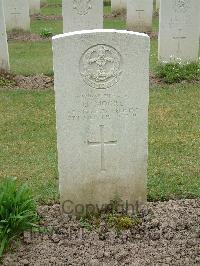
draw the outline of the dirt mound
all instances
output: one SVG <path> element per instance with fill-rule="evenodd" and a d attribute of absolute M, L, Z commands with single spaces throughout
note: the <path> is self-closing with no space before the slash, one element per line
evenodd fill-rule
<path fill-rule="evenodd" d="M 121 20 L 126 21 L 126 12 L 124 11 L 122 12 L 115 12 L 104 14 L 104 19 L 111 19 L 112 20 L 117 18 L 117 19 Z"/>
<path fill-rule="evenodd" d="M 35 42 L 36 41 L 40 41 L 47 40 L 47 38 L 42 38 L 40 35 L 32 33 L 27 32 L 23 32 L 13 31 L 12 32 L 8 32 L 8 40 L 10 41 L 14 40 L 21 41 L 31 41 Z M 50 36 L 49 39 L 51 38 Z"/>
<path fill-rule="evenodd" d="M 16 82 L 16 86 L 20 88 L 29 89 L 48 89 L 48 88 L 53 86 L 53 77 L 50 77 L 43 74 L 37 74 L 39 75 L 30 76 L 26 76 L 18 75 L 14 77 L 14 81 Z"/>
<path fill-rule="evenodd" d="M 15 253 L 6 255 L 3 264 L 4 266 L 17 265 L 28 265 L 32 266 L 47 265 L 92 265 L 96 266 L 101 265 L 132 265 L 136 266 L 155 265 L 165 266 L 170 265 L 178 265 L 183 266 L 200 265 L 200 199 L 194 199 L 192 200 L 186 200 L 172 201 L 160 203 L 148 203 L 141 212 L 142 222 L 136 226 L 128 230 L 124 231 L 120 234 L 103 224 L 96 230 L 89 231 L 82 227 L 81 223 L 74 219 L 62 218 L 60 214 L 59 205 L 39 207 L 39 212 L 43 219 L 42 225 L 45 226 L 46 233 L 26 233 L 23 238 L 22 244 Z"/>
<path fill-rule="evenodd" d="M 34 14 L 35 15 L 31 15 L 31 19 L 36 20 L 62 20 L 62 15 L 48 15 Z"/>
<path fill-rule="evenodd" d="M 9 41 L 16 40 L 14 41 L 19 41 L 28 42 L 26 41 L 34 42 L 48 40 L 49 38 L 49 40 L 53 37 L 43 38 L 39 35 L 34 33 L 27 32 L 23 32 L 13 31 L 12 32 L 8 32 L 8 39 Z"/>
<path fill-rule="evenodd" d="M 51 87 L 53 87 L 54 83 L 53 75 L 52 77 L 47 76 L 43 74 L 39 74 L 31 76 L 15 75 L 8 73 L 2 73 L 4 72 L 0 73 L 0 88 L 5 88 L 14 89 L 21 88 L 19 89 L 42 90 L 47 89 Z"/>

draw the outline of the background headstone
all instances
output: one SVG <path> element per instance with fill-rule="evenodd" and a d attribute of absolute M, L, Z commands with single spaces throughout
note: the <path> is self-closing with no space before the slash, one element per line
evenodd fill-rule
<path fill-rule="evenodd" d="M 116 13 L 124 11 L 127 9 L 127 0 L 111 0 L 111 8 L 112 12 Z"/>
<path fill-rule="evenodd" d="M 10 68 L 9 63 L 9 58 L 8 47 L 7 38 L 6 29 L 4 13 L 3 6 L 3 0 L 0 0 L 0 70 L 9 71 Z"/>
<path fill-rule="evenodd" d="M 73 201 L 74 207 L 78 204 L 96 204 L 100 207 L 117 197 L 132 204 L 145 202 L 146 198 L 147 159 L 148 139 L 148 105 L 149 83 L 149 39 L 148 35 L 124 31 L 108 30 L 93 30 L 60 35 L 53 37 L 54 66 L 55 82 L 57 125 L 58 156 L 61 200 L 63 205 L 68 200 Z"/>
<path fill-rule="evenodd" d="M 40 13 L 40 0 L 29 0 L 30 15 L 31 14 L 36 14 Z"/>
<path fill-rule="evenodd" d="M 63 0 L 62 4 L 63 24 L 63 32 L 67 32 L 92 29 L 102 29 L 103 27 L 103 0 L 74 0 L 70 1 L 66 0 Z"/>
<path fill-rule="evenodd" d="M 27 31 L 30 30 L 30 25 L 29 6 L 29 0 L 5 0 L 3 1 L 4 7 L 5 17 L 6 25 L 6 29 L 8 30 L 19 29 Z"/>
<path fill-rule="evenodd" d="M 153 6 L 153 0 L 127 0 L 127 29 L 130 30 L 138 32 L 147 32 L 152 30 L 152 26 Z"/>
<path fill-rule="evenodd" d="M 164 62 L 172 62 L 176 61 L 180 62 L 189 62 L 198 60 L 199 42 L 199 19 L 200 1 L 196 0 L 161 0 L 160 11 L 159 39 L 159 61 Z"/>

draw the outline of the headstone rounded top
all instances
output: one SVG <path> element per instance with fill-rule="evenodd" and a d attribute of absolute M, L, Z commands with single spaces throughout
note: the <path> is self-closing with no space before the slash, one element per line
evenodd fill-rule
<path fill-rule="evenodd" d="M 136 32 L 123 30 L 107 29 L 95 29 L 93 30 L 87 30 L 75 31 L 62 34 L 59 34 L 52 37 L 53 41 L 54 40 L 71 36 L 87 34 L 93 34 L 110 33 L 122 34 L 133 35 L 140 37 L 144 37 L 150 39 L 150 38 L 147 34 L 143 33 Z"/>

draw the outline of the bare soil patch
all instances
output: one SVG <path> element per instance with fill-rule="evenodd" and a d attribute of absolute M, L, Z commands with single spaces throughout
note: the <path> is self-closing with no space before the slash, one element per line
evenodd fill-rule
<path fill-rule="evenodd" d="M 18 32 L 12 31 L 14 32 L 8 32 L 8 40 L 10 41 L 14 40 L 19 41 L 30 41 L 34 42 L 39 41 L 43 41 L 49 39 L 51 39 L 51 37 L 47 38 L 43 38 L 39 35 L 34 33 L 24 32 Z"/>
<path fill-rule="evenodd" d="M 121 20 L 126 21 L 126 12 L 125 11 L 123 12 L 116 12 L 105 14 L 104 15 L 105 20 L 106 19 L 110 19 L 113 20 L 117 18 L 117 19 Z"/>
<path fill-rule="evenodd" d="M 29 76 L 18 75 L 14 75 L 10 73 L 0 73 L 0 89 L 6 87 L 10 89 L 17 89 L 38 90 L 43 90 L 48 89 L 54 86 L 54 77 L 52 76 L 48 76 L 44 74 L 40 74 Z M 164 82 L 163 81 L 163 80 L 152 73 L 150 73 L 150 89 L 154 86 L 161 86 L 159 87 L 172 86 L 177 85 L 177 83 L 168 84 Z M 183 81 L 178 84 L 200 84 L 200 80 L 184 81 L 183 79 Z M 4 83 L 6 84 L 2 84 L 1 80 L 2 78 L 8 81 Z"/>
<path fill-rule="evenodd" d="M 45 15 L 37 14 L 33 14 L 32 16 L 31 14 L 31 19 L 34 20 L 62 20 L 62 15 Z"/>
<path fill-rule="evenodd" d="M 40 36 L 40 35 L 34 33 L 24 32 L 9 32 L 8 35 L 8 40 L 11 41 L 13 40 L 18 41 L 25 41 L 23 42 L 29 41 L 34 42 L 39 41 L 50 40 L 53 38 L 51 37 L 45 37 L 45 38 Z M 150 38 L 158 38 L 158 33 L 156 32 L 146 32 L 147 36 L 148 34 Z"/>
<path fill-rule="evenodd" d="M 31 76 L 15 75 L 8 73 L 0 73 L 0 88 L 2 88 L 6 87 L 10 89 L 16 89 L 21 88 L 19 89 L 39 90 L 43 90 L 48 89 L 54 85 L 54 81 L 53 76 L 51 77 L 43 74 L 39 74 Z M 1 80 L 6 81 L 2 84 L 1 85 Z"/>
<path fill-rule="evenodd" d="M 32 90 L 37 89 L 43 90 L 53 86 L 54 85 L 53 78 L 54 77 L 50 77 L 43 74 L 36 74 L 38 75 L 30 76 L 25 77 L 27 76 L 18 75 L 14 77 L 16 84 L 19 88 L 30 89 Z"/>
<path fill-rule="evenodd" d="M 48 89 L 54 86 L 54 78 L 53 76 L 49 76 L 42 74 L 33 75 L 31 76 L 15 75 L 8 73 L 0 73 L 0 89 L 3 88 L 16 89 L 37 90 L 43 90 Z M 150 88 L 154 86 L 161 86 L 159 87 L 172 86 L 177 85 L 177 83 L 170 84 L 164 83 L 162 79 L 158 77 L 154 74 L 150 73 Z M 200 80 L 194 80 L 192 81 L 183 81 L 179 84 L 200 84 Z M 2 79 L 4 80 L 7 82 L 2 82 Z"/>
<path fill-rule="evenodd" d="M 4 259 L 3 266 L 26 265 L 34 266 L 45 265 L 92 265 L 96 266 L 101 265 L 132 265 L 137 266 L 156 265 L 160 266 L 175 265 L 185 266 L 200 265 L 200 199 L 193 199 L 191 200 L 182 200 L 163 202 L 149 203 L 142 209 L 141 214 L 142 223 L 136 226 L 119 234 L 114 229 L 108 228 L 106 224 L 102 224 L 98 229 L 89 231 L 82 227 L 79 221 L 72 218 L 62 217 L 60 214 L 59 205 L 49 206 L 43 206 L 39 208 L 39 213 L 42 218 L 42 224 L 46 229 L 46 233 L 26 233 L 22 239 L 21 246 L 12 254 L 7 254 Z"/>

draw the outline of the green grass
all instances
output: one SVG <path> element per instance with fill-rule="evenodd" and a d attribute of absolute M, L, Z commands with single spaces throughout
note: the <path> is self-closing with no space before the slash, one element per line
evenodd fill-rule
<path fill-rule="evenodd" d="M 160 78 L 167 83 L 171 84 L 177 82 L 185 81 L 189 81 L 200 80 L 200 62 L 196 62 L 185 64 L 181 64 L 181 62 L 177 63 L 173 63 L 163 64 L 159 64 L 157 68 L 157 74 L 159 78 Z"/>
<path fill-rule="evenodd" d="M 45 20 L 47 21 L 36 19 L 31 22 L 31 32 L 33 33 L 40 34 L 43 29 L 46 28 L 51 28 L 54 35 L 59 34 L 63 33 L 62 32 L 63 27 L 62 20 Z"/>
<path fill-rule="evenodd" d="M 151 44 L 150 55 L 150 71 L 155 73 L 156 71 L 156 70 L 158 63 L 158 43 L 157 39 L 151 39 L 151 43 L 149 44 Z"/>
<path fill-rule="evenodd" d="M 105 19 L 104 22 L 104 28 L 107 29 L 117 29 L 122 30 L 126 28 L 126 25 L 125 21 L 122 21 L 118 19 L 113 20 L 109 19 Z"/>
<path fill-rule="evenodd" d="M 49 75 L 53 74 L 52 61 L 52 49 L 51 42 L 47 40 L 46 41 L 36 42 L 22 42 L 14 41 L 10 42 L 9 46 L 10 60 L 11 68 L 12 72 L 16 74 L 31 75 L 35 74 L 42 73 Z"/>
<path fill-rule="evenodd" d="M 153 18 L 152 29 L 153 32 L 158 32 L 159 26 L 159 17 L 158 16 L 154 16 Z"/>
<path fill-rule="evenodd" d="M 151 90 L 149 117 L 149 199 L 154 200 L 173 198 L 180 197 L 180 198 L 191 197 L 196 197 L 200 196 L 200 168 L 199 164 L 200 150 L 200 134 L 199 130 L 200 118 L 199 102 L 200 94 L 200 85 L 175 85 L 162 88 L 158 87 Z"/>
<path fill-rule="evenodd" d="M 62 13 L 62 9 L 61 4 L 62 4 L 62 0 L 57 0 L 55 1 L 48 1 L 48 5 L 43 6 L 41 9 L 41 14 L 44 15 L 60 15 Z"/>
<path fill-rule="evenodd" d="M 50 199 L 54 199 L 57 195 L 57 176 L 58 178 L 57 169 L 56 144 L 55 123 L 54 100 L 54 96 L 53 91 L 44 92 L 22 91 L 7 91 L 5 90 L 0 92 L 1 103 L 0 106 L 0 118 L 1 122 L 0 133 L 0 176 L 2 177 L 12 176 L 17 177 L 22 182 L 27 181 L 34 194 L 38 200 L 43 200 L 46 202 Z"/>
<path fill-rule="evenodd" d="M 0 207 L 1 205 L 0 212 L 0 261 L 4 251 L 9 247 L 10 242 L 16 240 L 25 230 L 29 230 L 36 226 L 35 224 L 38 220 L 36 209 L 36 205 L 34 200 L 28 188 L 24 183 L 21 187 L 17 187 L 16 180 L 13 178 L 8 178 L 3 180 L 0 184 Z"/>
<path fill-rule="evenodd" d="M 109 6 L 104 6 L 104 14 L 106 14 L 106 15 L 111 13 L 111 7 Z"/>

